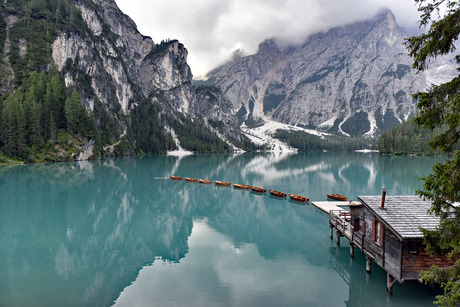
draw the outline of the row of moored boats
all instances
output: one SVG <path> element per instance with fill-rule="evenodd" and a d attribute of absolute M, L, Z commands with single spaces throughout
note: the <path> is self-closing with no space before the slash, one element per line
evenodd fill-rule
<path fill-rule="evenodd" d="M 307 202 L 310 200 L 306 197 L 290 193 L 288 194 L 278 191 L 273 190 L 269 190 L 269 193 L 273 196 L 281 198 L 286 198 L 289 194 L 290 199 L 301 202 Z M 257 193 L 264 194 L 266 193 L 266 189 L 254 186 L 244 184 L 234 183 L 233 187 L 237 189 L 250 190 Z M 185 181 L 192 182 L 198 182 L 204 184 L 210 184 L 211 181 L 207 179 L 199 179 L 187 177 L 184 177 Z M 214 181 L 215 185 L 226 186 L 231 186 L 231 182 L 222 181 L 218 181 Z M 182 180 L 182 177 L 176 176 L 171 176 L 171 180 Z"/>

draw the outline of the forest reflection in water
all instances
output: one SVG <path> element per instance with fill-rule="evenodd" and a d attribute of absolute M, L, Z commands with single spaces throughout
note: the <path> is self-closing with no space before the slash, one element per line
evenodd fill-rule
<path fill-rule="evenodd" d="M 327 216 L 310 205 L 299 205 L 291 201 L 229 188 L 168 180 L 170 175 L 176 175 L 243 183 L 306 196 L 313 200 L 324 200 L 328 192 L 344 194 L 355 200 L 358 195 L 378 195 L 384 186 L 392 196 L 413 194 L 422 185 L 418 178 L 428 175 L 437 157 L 414 157 L 394 158 L 362 153 L 315 153 L 295 154 L 269 153 L 265 154 L 223 155 L 199 155 L 182 158 L 160 156 L 83 162 L 0 167 L 0 286 L 0 305 L 67 306 L 129 304 L 134 302 L 130 292 L 150 285 L 161 285 L 151 291 L 156 295 L 136 295 L 146 303 L 161 305 L 169 300 L 177 305 L 192 303 L 199 305 L 214 304 L 223 306 L 252 304 L 257 305 L 300 305 L 304 303 L 330 305 L 347 301 L 356 290 L 339 274 L 330 260 L 333 246 L 328 236 Z M 375 297 L 386 300 L 385 278 L 374 278 L 373 271 L 371 282 Z M 406 302 L 431 303 L 434 294 L 428 292 L 423 295 L 409 295 Z M 398 285 L 391 300 L 397 303 L 398 291 L 407 291 L 406 285 Z M 166 291 L 167 280 L 177 285 L 173 294 Z M 360 273 L 366 278 L 363 264 L 355 265 L 360 256 L 352 265 L 363 269 Z M 334 298 L 327 294 L 332 286 L 338 294 Z"/>

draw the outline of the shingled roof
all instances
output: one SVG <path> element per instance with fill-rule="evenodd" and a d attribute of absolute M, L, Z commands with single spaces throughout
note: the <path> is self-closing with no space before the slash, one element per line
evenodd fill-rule
<path fill-rule="evenodd" d="M 385 224 L 393 230 L 400 240 L 417 238 L 415 239 L 423 238 L 423 233 L 418 229 L 421 227 L 429 230 L 433 230 L 439 225 L 440 221 L 439 217 L 426 213 L 431 208 L 432 202 L 423 200 L 419 197 L 415 196 L 386 196 L 383 210 L 381 207 L 382 196 L 359 196 L 358 199 L 366 206 Z"/>

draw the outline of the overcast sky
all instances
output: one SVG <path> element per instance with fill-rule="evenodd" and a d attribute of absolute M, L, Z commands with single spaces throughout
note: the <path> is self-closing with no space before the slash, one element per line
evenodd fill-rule
<path fill-rule="evenodd" d="M 188 62 L 195 77 L 205 75 L 208 71 L 227 60 L 235 50 L 241 49 L 247 54 L 256 53 L 258 44 L 267 38 L 280 37 L 292 43 L 302 42 L 310 34 L 352 22 L 369 18 L 373 16 L 382 8 L 390 8 L 396 16 L 397 23 L 403 27 L 417 28 L 420 15 L 414 0 L 193 0 L 115 0 L 120 9 L 134 20 L 139 30 L 143 35 L 150 36 L 157 43 L 164 39 L 177 39 L 184 44 L 188 51 Z"/>

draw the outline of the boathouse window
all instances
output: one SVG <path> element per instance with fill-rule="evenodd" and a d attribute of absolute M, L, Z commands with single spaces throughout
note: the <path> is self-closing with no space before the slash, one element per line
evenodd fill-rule
<path fill-rule="evenodd" d="M 417 243 L 415 242 L 410 242 L 409 245 L 409 253 L 416 254 L 417 252 Z"/>
<path fill-rule="evenodd" d="M 362 230 L 360 228 L 360 218 L 355 218 L 353 221 L 353 229 L 354 231 L 358 231 Z"/>
<path fill-rule="evenodd" d="M 383 245 L 384 225 L 380 222 L 374 219 L 373 221 L 372 234 L 372 238 L 375 243 L 381 246 L 383 246 Z"/>

